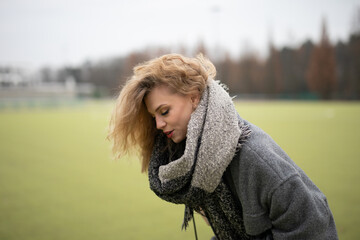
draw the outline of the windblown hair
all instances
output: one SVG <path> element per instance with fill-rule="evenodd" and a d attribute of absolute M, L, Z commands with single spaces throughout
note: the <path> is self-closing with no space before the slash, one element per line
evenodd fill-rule
<path fill-rule="evenodd" d="M 121 90 L 116 102 L 109 125 L 109 132 L 107 138 L 113 142 L 113 153 L 117 159 L 126 154 L 136 152 L 140 154 L 142 166 L 142 173 L 147 171 L 154 143 L 155 137 L 158 132 L 155 121 L 148 112 L 143 98 L 154 88 L 161 85 L 165 85 L 175 92 L 181 94 L 185 95 L 197 93 L 202 94 L 206 86 L 208 77 L 215 78 L 216 70 L 213 64 L 201 54 L 194 58 L 188 58 L 178 54 L 168 54 L 140 64 L 134 67 L 132 76 Z"/>

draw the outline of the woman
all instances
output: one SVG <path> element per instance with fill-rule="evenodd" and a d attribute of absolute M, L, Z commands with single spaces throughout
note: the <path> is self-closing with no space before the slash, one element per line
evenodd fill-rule
<path fill-rule="evenodd" d="M 151 189 L 162 199 L 178 204 L 185 204 L 184 228 L 192 218 L 194 210 L 204 216 L 212 228 L 217 239 L 338 239 L 334 220 L 324 195 L 305 174 L 269 136 L 259 128 L 240 117 L 236 111 L 231 98 L 220 83 L 213 80 L 217 71 L 211 62 L 200 55 L 196 58 L 187 58 L 177 54 L 168 54 L 136 66 L 132 77 L 123 88 L 118 98 L 110 124 L 109 138 L 114 142 L 113 151 L 119 157 L 132 149 L 140 150 L 142 162 L 142 172 L 148 172 Z"/>

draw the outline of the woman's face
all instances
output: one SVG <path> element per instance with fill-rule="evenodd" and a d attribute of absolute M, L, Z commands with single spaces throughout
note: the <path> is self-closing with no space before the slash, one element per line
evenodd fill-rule
<path fill-rule="evenodd" d="M 172 139 L 173 142 L 178 143 L 185 139 L 187 132 L 187 126 L 191 116 L 191 114 L 195 109 L 199 101 L 199 96 L 195 95 L 182 95 L 178 93 L 174 93 L 169 87 L 162 85 L 156 87 L 150 91 L 145 98 L 145 102 L 148 112 L 155 118 L 156 124 L 156 128 L 162 130 L 167 137 Z"/>

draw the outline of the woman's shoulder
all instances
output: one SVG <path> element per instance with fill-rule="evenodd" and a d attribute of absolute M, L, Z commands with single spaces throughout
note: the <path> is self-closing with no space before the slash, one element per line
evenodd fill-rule
<path fill-rule="evenodd" d="M 243 124 L 248 125 L 251 132 L 247 140 L 243 143 L 236 159 L 234 158 L 233 162 L 238 162 L 238 167 L 245 172 L 246 175 L 252 174 L 256 174 L 256 177 L 271 177 L 280 181 L 286 179 L 292 175 L 298 173 L 295 164 L 280 146 L 267 133 L 257 126 L 243 119 Z"/>
<path fill-rule="evenodd" d="M 239 124 L 244 124 L 248 126 L 251 132 L 245 142 L 242 142 L 241 147 L 234 157 L 228 168 L 228 172 L 230 171 L 236 190 L 241 202 L 258 202 L 258 206 L 262 205 L 264 207 L 272 193 L 280 186 L 289 179 L 295 176 L 299 176 L 298 168 L 296 165 L 290 158 L 268 134 L 258 127 L 245 120 L 241 119 L 242 122 Z"/>
<path fill-rule="evenodd" d="M 227 172 L 233 181 L 234 187 L 246 214 L 253 215 L 261 215 L 267 211 L 267 206 L 274 191 L 285 182 L 292 177 L 298 175 L 298 171 L 292 161 L 280 147 L 275 142 L 270 136 L 258 127 L 252 124 L 247 121 L 243 120 L 242 124 L 247 124 L 251 132 L 246 141 L 242 143 L 241 147 L 234 157 L 228 168 Z"/>

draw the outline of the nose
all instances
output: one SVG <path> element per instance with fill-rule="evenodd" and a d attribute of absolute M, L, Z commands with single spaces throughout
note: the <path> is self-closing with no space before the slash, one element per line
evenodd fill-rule
<path fill-rule="evenodd" d="M 156 117 L 156 128 L 158 129 L 162 129 L 166 126 L 166 122 L 160 117 Z"/>

